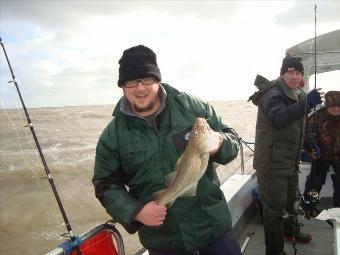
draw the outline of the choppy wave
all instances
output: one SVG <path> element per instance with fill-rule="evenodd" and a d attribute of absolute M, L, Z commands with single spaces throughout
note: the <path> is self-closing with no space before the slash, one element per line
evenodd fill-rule
<path fill-rule="evenodd" d="M 32 121 L 42 150 L 48 164 L 58 164 L 75 165 L 94 159 L 95 147 L 100 133 L 110 120 L 113 106 L 85 106 L 83 107 L 67 107 L 45 108 L 37 108 L 29 110 Z M 36 146 L 29 129 L 25 128 L 25 119 L 23 113 L 17 110 L 0 110 L 0 171 L 8 171 L 19 170 L 27 168 L 27 162 L 38 161 L 37 163 L 28 163 L 38 166 L 40 161 Z"/>
<path fill-rule="evenodd" d="M 25 115 L 15 110 L 0 110 L 0 209 L 1 213 L 0 230 L 1 241 L 0 254 L 21 254 L 30 255 L 43 254 L 55 248 L 61 241 L 60 234 L 65 233 L 65 227 L 49 183 L 44 176 L 46 176 L 29 129 L 25 128 L 26 119 L 21 118 Z M 99 135 L 110 120 L 114 106 L 102 106 L 66 107 L 28 109 L 42 149 L 53 176 L 66 212 L 76 234 L 80 234 L 110 219 L 94 195 L 94 189 L 91 182 L 95 152 L 95 148 Z M 244 102 L 213 102 L 215 109 L 220 113 L 227 124 L 236 129 L 239 134 L 247 140 L 251 141 L 254 136 L 255 126 L 256 110 L 251 104 Z M 126 254 L 133 254 L 140 248 L 137 236 L 128 234 L 118 226 L 125 240 Z M 222 179 L 233 173 L 234 169 L 240 169 L 238 160 L 228 164 L 229 169 L 221 169 L 218 174 Z M 252 159 L 247 156 L 248 162 Z"/>

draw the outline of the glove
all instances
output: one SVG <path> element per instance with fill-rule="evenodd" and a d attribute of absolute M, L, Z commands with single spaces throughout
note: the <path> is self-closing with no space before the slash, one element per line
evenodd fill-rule
<path fill-rule="evenodd" d="M 314 144 L 312 147 L 312 149 L 303 149 L 300 153 L 300 160 L 306 162 L 310 162 L 313 160 L 311 159 L 316 159 L 320 157 L 321 153 L 320 154 L 320 150 L 317 144 Z"/>
<path fill-rule="evenodd" d="M 313 108 L 319 104 L 323 103 L 322 102 L 320 94 L 316 89 L 314 89 L 310 91 L 306 96 L 306 103 L 310 109 Z"/>
<path fill-rule="evenodd" d="M 307 150 L 302 150 L 300 153 L 300 160 L 304 162 L 311 162 L 311 159 Z"/>
<path fill-rule="evenodd" d="M 315 158 L 319 158 L 321 154 L 319 146 L 316 144 L 315 145 L 314 143 L 312 152 Z"/>

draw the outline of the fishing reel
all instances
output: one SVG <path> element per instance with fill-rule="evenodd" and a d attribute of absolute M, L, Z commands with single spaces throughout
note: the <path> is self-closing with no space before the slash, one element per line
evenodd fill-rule
<path fill-rule="evenodd" d="M 306 195 L 302 196 L 301 195 L 301 200 L 300 204 L 299 213 L 303 215 L 308 219 L 309 219 L 312 217 L 316 217 L 319 213 L 316 209 L 316 205 L 318 204 L 319 200 L 319 194 L 316 190 L 312 189 Z"/>
<path fill-rule="evenodd" d="M 305 201 L 306 201 L 311 204 L 315 204 L 314 205 L 318 203 L 319 201 L 319 193 L 315 190 L 313 189 L 311 190 L 307 193 Z"/>
<path fill-rule="evenodd" d="M 308 192 L 305 196 L 301 196 L 301 199 L 299 207 L 299 214 L 303 215 L 305 217 L 309 220 L 309 219 L 317 217 L 320 213 L 321 212 L 316 206 L 319 202 L 320 199 L 319 194 L 317 191 L 312 189 L 312 190 Z M 334 228 L 333 223 L 331 220 L 326 220 L 326 223 L 330 225 L 333 229 Z"/>

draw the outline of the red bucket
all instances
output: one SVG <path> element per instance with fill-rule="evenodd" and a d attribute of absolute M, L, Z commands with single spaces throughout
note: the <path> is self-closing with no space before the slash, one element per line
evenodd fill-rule
<path fill-rule="evenodd" d="M 104 230 L 87 239 L 80 244 L 80 250 L 82 255 L 118 255 L 118 253 L 112 238 L 112 233 L 108 230 Z M 77 255 L 76 251 L 72 251 L 71 255 Z"/>

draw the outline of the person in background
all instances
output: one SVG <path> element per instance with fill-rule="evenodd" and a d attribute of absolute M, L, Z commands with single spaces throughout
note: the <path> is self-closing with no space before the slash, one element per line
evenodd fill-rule
<path fill-rule="evenodd" d="M 311 240 L 311 235 L 301 232 L 297 220 L 297 211 L 295 207 L 299 200 L 298 179 L 298 167 L 299 155 L 304 129 L 304 121 L 305 111 L 309 111 L 322 102 L 320 94 L 317 90 L 312 90 L 306 95 L 301 87 L 304 72 L 304 68 L 300 58 L 287 55 L 283 60 L 279 77 L 275 80 L 270 81 L 259 75 L 257 76 L 254 84 L 259 89 L 248 99 L 258 106 L 254 153 L 253 166 L 256 171 L 260 193 L 260 197 L 263 208 L 263 217 L 266 251 L 266 255 L 282 255 L 287 254 L 284 250 L 284 237 L 290 239 L 293 235 L 296 241 L 303 242 L 307 242 Z"/>
<path fill-rule="evenodd" d="M 241 255 L 240 248 L 232 233 L 230 213 L 215 170 L 214 163 L 226 164 L 234 159 L 238 152 L 237 142 L 229 132 L 231 129 L 223 123 L 210 104 L 161 82 L 161 74 L 156 61 L 156 54 L 147 47 L 140 45 L 125 50 L 119 62 L 119 76 L 118 85 L 123 91 L 123 96 L 117 104 L 113 113 L 113 118 L 102 133 L 97 144 L 93 180 L 96 196 L 110 215 L 126 228 L 129 233 L 138 232 L 142 245 L 148 249 L 150 255 L 165 255 L 203 254 L 217 255 L 221 254 Z M 188 135 L 194 122 L 197 117 L 204 117 L 214 131 L 221 132 L 218 150 L 211 152 L 210 159 L 205 173 L 198 183 L 195 196 L 177 198 L 172 206 L 168 208 L 153 201 L 153 193 L 165 188 L 165 176 L 174 170 L 176 162 L 185 149 Z"/>
<path fill-rule="evenodd" d="M 334 172 L 331 176 L 333 184 L 333 207 L 340 207 L 340 91 L 330 91 L 325 94 L 325 105 L 314 112 L 309 116 L 306 128 L 305 144 L 304 146 L 308 152 L 308 155 L 313 158 L 312 163 L 311 172 L 307 177 L 305 185 L 305 190 L 303 196 L 306 203 L 310 202 L 310 192 L 315 191 L 319 194 L 325 182 L 328 170 L 332 167 Z"/>

